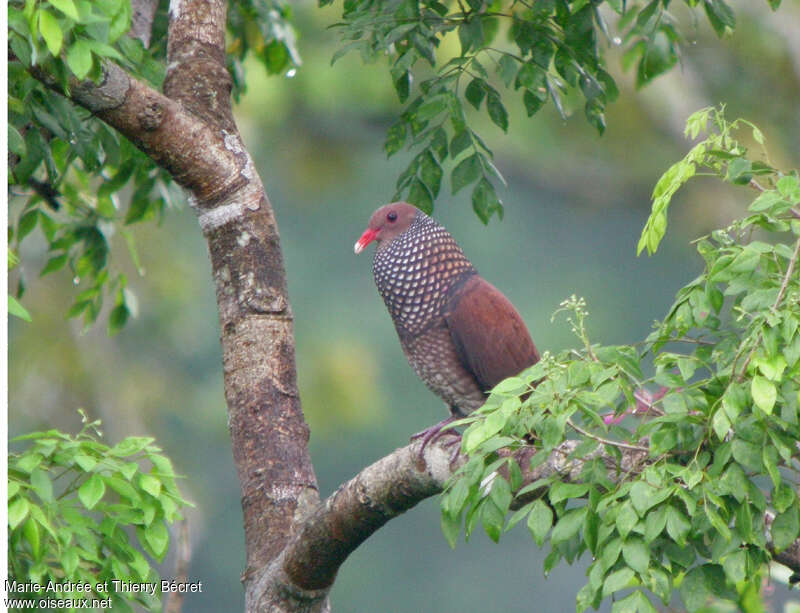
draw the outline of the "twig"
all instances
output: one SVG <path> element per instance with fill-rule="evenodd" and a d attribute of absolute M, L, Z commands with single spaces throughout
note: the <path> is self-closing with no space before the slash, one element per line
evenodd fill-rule
<path fill-rule="evenodd" d="M 569 419 L 567 419 L 567 424 L 580 434 L 597 441 L 603 444 L 615 446 L 622 448 L 645 452 L 649 452 L 649 448 L 625 443 L 604 438 L 593 434 L 581 428 L 575 424 Z"/>
<path fill-rule="evenodd" d="M 795 248 L 789 263 L 786 274 L 785 274 L 777 297 L 774 304 L 771 308 L 774 312 L 784 297 L 790 280 L 794 271 L 798 257 L 800 254 L 800 239 L 798 239 L 795 245 Z"/>
<path fill-rule="evenodd" d="M 655 403 L 663 397 L 667 392 L 668 388 L 662 386 L 660 390 L 652 394 L 646 388 L 639 388 L 634 392 L 634 396 L 636 403 L 633 408 L 627 409 L 617 416 L 614 412 L 602 415 L 603 422 L 607 425 L 619 423 L 627 416 L 633 416 L 642 414 L 647 415 L 653 414 L 659 416 L 663 416 L 664 412 L 656 407 Z"/>
<path fill-rule="evenodd" d="M 748 185 L 754 189 L 762 193 L 766 191 L 764 187 L 759 184 L 753 177 L 751 179 Z M 800 218 L 800 210 L 793 207 L 788 210 L 795 218 Z"/>

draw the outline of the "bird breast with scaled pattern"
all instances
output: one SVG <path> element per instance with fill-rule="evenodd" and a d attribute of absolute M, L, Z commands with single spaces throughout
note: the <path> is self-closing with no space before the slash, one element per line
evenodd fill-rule
<path fill-rule="evenodd" d="M 478 273 L 448 231 L 429 216 L 419 212 L 409 228 L 394 240 L 376 251 L 373 263 L 374 280 L 395 324 L 402 341 L 415 336 L 439 320 L 451 289 L 466 277 Z"/>

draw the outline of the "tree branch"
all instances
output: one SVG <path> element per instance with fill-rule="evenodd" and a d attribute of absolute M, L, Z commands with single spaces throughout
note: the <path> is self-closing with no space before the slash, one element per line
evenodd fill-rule
<path fill-rule="evenodd" d="M 324 611 L 325 598 L 341 564 L 360 544 L 391 519 L 405 512 L 423 500 L 440 493 L 455 470 L 468 459 L 460 453 L 452 462 L 452 440 L 441 439 L 426 446 L 421 460 L 419 453 L 422 442 L 418 441 L 397 450 L 366 468 L 342 486 L 303 520 L 281 556 L 255 580 L 261 586 L 255 591 L 264 594 L 283 594 L 291 604 L 284 610 Z M 580 441 L 569 440 L 563 443 L 550 455 L 549 460 L 530 470 L 530 459 L 537 450 L 533 447 L 525 447 L 515 452 L 514 457 L 522 468 L 524 485 L 557 474 L 567 479 L 577 479 L 586 459 L 600 455 L 616 467 L 617 460 L 605 455 L 601 449 L 583 459 L 568 458 Z M 644 465 L 647 454 L 637 450 L 623 449 L 621 463 L 626 473 Z"/>
<path fill-rule="evenodd" d="M 358 546 L 391 519 L 403 513 L 425 499 L 442 492 L 447 481 L 468 458 L 459 453 L 452 463 L 450 441 L 441 439 L 426 446 L 422 460 L 419 455 L 421 442 L 417 441 L 390 454 L 364 469 L 352 479 L 344 484 L 305 518 L 282 554 L 254 581 L 259 585 L 258 592 L 264 595 L 281 594 L 286 601 L 285 610 L 297 610 L 312 613 L 325 610 L 327 594 L 341 565 Z M 530 458 L 538 451 L 533 447 L 523 447 L 512 454 L 523 470 L 523 486 L 544 478 L 557 476 L 566 481 L 577 481 L 587 460 L 599 458 L 609 467 L 612 480 L 641 470 L 648 464 L 648 453 L 638 448 L 620 448 L 620 459 L 609 454 L 601 447 L 581 458 L 570 457 L 581 441 L 569 440 L 559 445 L 542 464 L 530 470 Z M 800 574 L 800 540 L 780 553 L 775 553 L 774 559 Z M 511 508 L 518 508 L 530 500 L 541 496 L 543 492 L 531 492 L 513 503 Z M 768 513 L 767 524 L 771 523 Z"/>
<path fill-rule="evenodd" d="M 174 0 L 170 5 L 167 54 L 167 69 L 164 84 L 164 91 L 170 98 L 180 101 L 187 110 L 202 118 L 210 125 L 218 126 L 229 133 L 236 133 L 230 97 L 232 81 L 226 66 L 225 43 L 225 32 L 227 3 L 223 0 Z"/>
<path fill-rule="evenodd" d="M 134 78 L 118 65 L 105 61 L 100 82 L 71 80 L 69 98 L 120 132 L 146 153 L 158 164 L 170 172 L 177 182 L 195 195 L 199 200 L 212 203 L 224 199 L 248 181 L 242 175 L 246 166 L 237 152 L 227 147 L 224 135 L 185 110 L 179 103 L 165 96 L 145 83 Z M 63 94 L 55 79 L 37 67 L 31 67 L 31 74 L 47 86 Z"/>

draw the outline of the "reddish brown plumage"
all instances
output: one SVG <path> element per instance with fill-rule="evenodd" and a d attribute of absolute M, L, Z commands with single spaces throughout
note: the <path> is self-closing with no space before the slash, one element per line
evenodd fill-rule
<path fill-rule="evenodd" d="M 444 316 L 460 359 L 472 372 L 482 390 L 487 391 L 504 379 L 518 373 L 539 360 L 539 355 L 524 322 L 510 301 L 492 285 L 476 274 L 467 281 L 448 306 Z"/>
<path fill-rule="evenodd" d="M 406 203 L 394 203 L 380 208 L 372 215 L 367 229 L 356 244 L 355 251 L 359 253 L 373 240 L 378 242 L 373 263 L 375 281 L 393 320 L 404 351 L 411 365 L 429 388 L 446 402 L 454 416 L 465 415 L 481 406 L 488 391 L 500 381 L 539 361 L 539 356 L 523 321 L 509 300 L 496 288 L 480 277 L 450 234 L 430 217 Z"/>

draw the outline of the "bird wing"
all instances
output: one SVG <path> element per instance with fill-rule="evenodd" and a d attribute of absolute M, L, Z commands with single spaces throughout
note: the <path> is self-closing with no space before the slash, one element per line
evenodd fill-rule
<path fill-rule="evenodd" d="M 483 391 L 487 391 L 505 378 L 515 375 L 539 360 L 539 355 L 524 322 L 510 301 L 497 289 L 478 275 L 473 275 L 454 294 L 445 312 L 445 320 L 462 364 L 473 373 Z"/>

